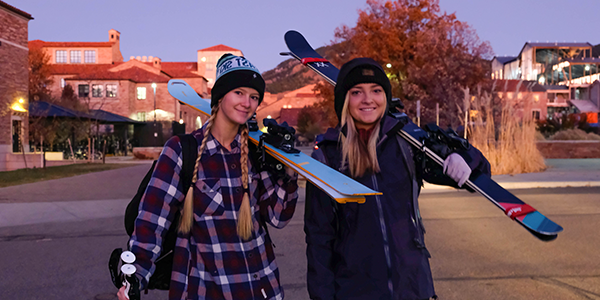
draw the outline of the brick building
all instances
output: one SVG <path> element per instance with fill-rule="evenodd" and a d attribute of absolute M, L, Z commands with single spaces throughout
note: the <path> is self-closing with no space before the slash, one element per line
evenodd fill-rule
<path fill-rule="evenodd" d="M 588 114 L 588 123 L 592 126 L 598 126 L 598 116 L 600 112 L 600 58 L 599 45 L 594 46 L 587 42 L 582 43 L 574 42 L 548 42 L 544 43 L 527 41 L 517 56 L 503 57 L 498 56 L 492 59 L 492 78 L 503 80 L 523 80 L 527 83 L 536 82 L 546 90 L 546 110 L 542 109 L 540 113 L 540 119 L 557 117 L 561 115 L 575 112 Z"/>
<path fill-rule="evenodd" d="M 31 15 L 0 0 L 0 171 L 12 170 L 24 167 L 26 158 L 30 168 L 35 161 L 39 161 L 39 155 L 26 154 L 29 148 L 28 138 L 28 114 L 27 110 L 28 104 L 28 50 L 27 46 L 28 32 L 28 22 L 33 19 Z"/>
<path fill-rule="evenodd" d="M 535 120 L 545 120 L 560 117 L 565 114 L 573 113 L 574 109 L 570 102 L 574 101 L 569 99 L 569 91 L 567 86 L 561 85 L 542 85 L 536 81 L 516 80 L 495 80 L 495 91 L 500 98 L 506 101 L 519 103 L 519 108 L 517 112 L 517 117 L 531 116 Z"/>
<path fill-rule="evenodd" d="M 53 83 L 49 88 L 53 96 L 60 97 L 62 90 L 67 84 L 71 86 L 82 102 L 86 103 L 90 110 L 99 109 L 144 122 L 156 121 L 165 123 L 172 122 L 185 123 L 185 131 L 190 132 L 200 127 L 205 119 L 200 113 L 178 101 L 168 93 L 167 84 L 170 79 L 182 79 L 189 83 L 201 96 L 208 97 L 207 81 L 198 70 L 198 62 L 164 62 L 158 57 L 147 56 L 130 57 L 129 61 L 124 61 L 120 51 L 120 33 L 113 29 L 108 31 L 109 42 L 50 42 L 38 40 L 30 41 L 29 48 L 40 47 L 50 56 Z"/>

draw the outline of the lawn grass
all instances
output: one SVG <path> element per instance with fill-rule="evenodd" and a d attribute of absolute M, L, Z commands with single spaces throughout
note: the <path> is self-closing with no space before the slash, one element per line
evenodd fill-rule
<path fill-rule="evenodd" d="M 12 171 L 0 172 L 0 187 L 4 187 L 49 180 L 75 176 L 90 173 L 133 166 L 133 164 L 110 164 L 88 163 L 79 163 L 70 165 L 49 167 L 45 168 L 25 169 L 21 169 Z"/>

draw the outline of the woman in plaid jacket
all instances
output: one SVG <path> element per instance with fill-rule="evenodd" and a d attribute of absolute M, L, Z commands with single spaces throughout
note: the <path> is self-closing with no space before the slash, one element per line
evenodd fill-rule
<path fill-rule="evenodd" d="M 293 216 L 297 200 L 297 175 L 288 169 L 284 178 L 277 180 L 266 171 L 258 172 L 248 158 L 248 128 L 246 123 L 263 99 L 265 83 L 257 69 L 243 57 L 225 54 L 217 62 L 217 80 L 212 90 L 211 105 L 213 114 L 204 126 L 192 133 L 198 141 L 199 149 L 192 185 L 188 191 L 184 191 L 179 177 L 182 167 L 182 151 L 179 139 L 176 135 L 166 143 L 140 205 L 140 211 L 135 223 L 135 230 L 130 241 L 130 249 L 136 256 L 135 265 L 143 290 L 155 268 L 153 263 L 161 252 L 160 246 L 169 226 L 179 226 L 168 299 L 283 299 L 283 291 L 279 282 L 279 273 L 272 247 L 260 222 L 264 221 L 277 228 L 283 228 Z M 181 224 L 172 224 L 174 213 L 183 206 Z M 119 293 L 119 299 L 126 299 L 122 289 Z"/>

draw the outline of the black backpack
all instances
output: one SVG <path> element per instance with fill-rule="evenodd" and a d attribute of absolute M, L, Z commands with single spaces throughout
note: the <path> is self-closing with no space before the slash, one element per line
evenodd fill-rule
<path fill-rule="evenodd" d="M 180 211 L 176 211 L 175 217 L 164 238 L 161 247 L 162 249 L 161 254 L 155 262 L 156 268 L 147 285 L 147 289 L 169 290 L 173 261 L 173 253 L 177 237 L 177 232 L 180 216 Z M 187 191 L 191 185 L 197 152 L 198 143 L 192 134 L 179 135 L 182 151 L 182 168 L 180 176 L 184 191 Z M 127 233 L 130 237 L 133 233 L 135 225 L 135 220 L 138 215 L 140 202 L 154 171 L 157 161 L 154 161 L 152 166 L 140 184 L 136 194 L 126 208 L 124 220 Z"/>

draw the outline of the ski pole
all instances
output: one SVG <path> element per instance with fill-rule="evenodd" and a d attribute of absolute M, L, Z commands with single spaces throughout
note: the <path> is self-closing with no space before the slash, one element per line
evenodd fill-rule
<path fill-rule="evenodd" d="M 123 286 L 125 286 L 125 294 L 128 299 L 133 300 L 140 300 L 139 282 L 136 276 L 134 275 L 136 271 L 136 267 L 132 263 L 136 260 L 135 256 L 132 252 L 128 251 L 124 251 L 121 255 L 121 259 L 124 263 L 121 268 L 121 271 L 123 275 Z"/>

